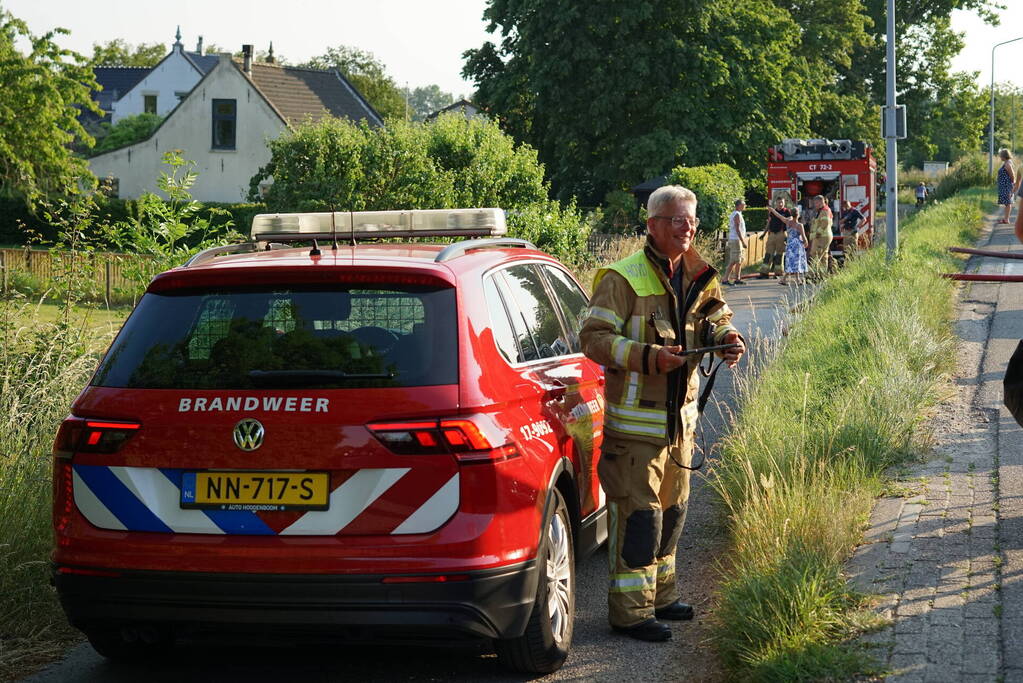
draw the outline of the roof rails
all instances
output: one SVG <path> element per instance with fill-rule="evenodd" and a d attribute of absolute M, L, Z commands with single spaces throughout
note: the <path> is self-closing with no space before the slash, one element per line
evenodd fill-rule
<path fill-rule="evenodd" d="M 500 248 L 513 247 L 529 249 L 536 249 L 535 245 L 526 240 L 513 238 L 491 238 L 489 239 L 480 239 L 466 240 L 448 245 L 435 258 L 435 263 L 442 263 L 462 255 L 471 250 L 487 248 Z"/>
<path fill-rule="evenodd" d="M 196 266 L 212 260 L 218 256 L 228 254 L 249 252 L 249 253 L 257 251 L 257 245 L 253 243 L 243 243 L 213 247 L 203 250 L 194 255 L 181 266 L 186 267 Z"/>

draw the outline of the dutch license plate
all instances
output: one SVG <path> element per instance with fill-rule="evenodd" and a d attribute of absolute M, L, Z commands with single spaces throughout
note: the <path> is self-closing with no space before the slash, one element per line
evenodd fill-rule
<path fill-rule="evenodd" d="M 329 490 L 329 474 L 325 472 L 183 472 L 180 507 L 194 509 L 265 511 L 302 510 L 324 510 L 328 508 Z"/>

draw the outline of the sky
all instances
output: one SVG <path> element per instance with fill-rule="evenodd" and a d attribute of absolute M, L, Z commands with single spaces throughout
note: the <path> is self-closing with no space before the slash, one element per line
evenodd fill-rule
<path fill-rule="evenodd" d="M 373 53 L 401 88 L 434 84 L 456 96 L 472 94 L 473 86 L 461 78 L 463 51 L 481 46 L 488 38 L 482 17 L 486 0 L 249 0 L 93 0 L 0 0 L 0 6 L 27 23 L 34 35 L 61 25 L 72 33 L 58 38 L 58 44 L 91 56 L 93 43 L 121 38 L 132 44 L 160 42 L 170 47 L 179 24 L 185 49 L 195 50 L 198 36 L 234 53 L 244 44 L 253 44 L 256 50 L 266 50 L 272 40 L 275 53 L 295 64 L 324 53 L 329 46 L 350 45 Z"/>
<path fill-rule="evenodd" d="M 473 85 L 461 78 L 462 53 L 494 37 L 487 34 L 482 16 L 487 0 L 245 0 L 94 0 L 0 0 L 0 5 L 27 23 L 34 34 L 59 26 L 69 29 L 72 35 L 59 38 L 62 45 L 90 55 L 93 43 L 122 38 L 131 44 L 161 42 L 169 46 L 179 24 L 186 49 L 194 50 L 199 35 L 209 42 L 236 52 L 244 42 L 253 44 L 257 50 L 265 50 L 272 40 L 276 54 L 296 64 L 326 51 L 329 46 L 348 45 L 372 52 L 385 66 L 398 85 L 414 87 L 434 84 L 455 95 L 472 95 Z M 977 71 L 979 84 L 986 88 L 990 82 L 991 47 L 997 42 L 1023 36 L 1023 0 L 1001 0 L 1008 8 L 1001 13 L 1001 26 L 991 28 L 972 13 L 955 11 L 953 27 L 966 33 L 966 49 L 952 62 L 955 70 Z M 996 49 L 996 80 L 1009 80 L 1023 87 L 1023 40 Z"/>

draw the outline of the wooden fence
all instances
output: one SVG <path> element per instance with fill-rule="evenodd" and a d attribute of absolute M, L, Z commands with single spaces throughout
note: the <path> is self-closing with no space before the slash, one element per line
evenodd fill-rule
<path fill-rule="evenodd" d="M 618 243 L 633 236 L 609 233 L 591 233 L 587 240 L 587 251 L 600 260 L 606 259 L 607 255 L 614 252 Z M 743 265 L 745 267 L 758 265 L 764 258 L 767 236 L 766 231 L 750 231 L 748 235 L 748 244 Z M 723 262 L 727 239 L 722 238 L 719 243 L 717 254 L 705 255 L 709 260 Z"/>
<path fill-rule="evenodd" d="M 90 298 L 101 300 L 108 304 L 124 300 L 131 301 L 133 297 L 131 293 L 140 288 L 138 283 L 124 275 L 123 266 L 127 259 L 145 258 L 138 255 L 96 252 L 78 257 L 86 260 L 82 271 L 92 286 L 88 287 Z M 0 249 L 0 292 L 5 294 L 15 287 L 18 274 L 28 276 L 34 289 L 47 289 L 53 286 L 55 277 L 61 276 L 62 266 L 55 262 L 64 255 L 32 248 L 14 249 Z"/>

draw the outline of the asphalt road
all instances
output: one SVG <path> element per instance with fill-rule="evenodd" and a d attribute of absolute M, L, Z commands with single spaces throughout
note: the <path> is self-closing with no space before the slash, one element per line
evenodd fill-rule
<path fill-rule="evenodd" d="M 487 646 L 473 649 L 429 649 L 404 646 L 258 647 L 188 644 L 177 648 L 168 659 L 129 665 L 106 662 L 85 642 L 71 649 L 63 659 L 25 680 L 35 683 L 135 683 L 141 680 L 153 683 L 171 683 L 212 681 L 256 683 L 300 680 L 311 683 L 353 680 L 404 681 L 520 681 L 537 679 L 507 673 Z M 696 605 L 696 620 L 673 625 L 673 640 L 666 643 L 643 643 L 612 634 L 606 622 L 607 557 L 604 548 L 578 565 L 575 629 L 572 651 L 563 669 L 541 680 L 634 681 L 718 681 L 723 679 L 709 643 L 710 597 L 715 585 L 715 567 L 724 548 L 725 529 L 702 474 L 695 478 L 686 526 L 677 555 L 683 599 Z M 726 289 L 726 296 L 736 315 L 733 320 L 753 347 L 753 361 L 763 340 L 777 338 L 780 329 L 779 312 L 787 297 L 799 296 L 794 288 L 780 287 L 775 280 L 748 280 L 746 286 Z M 705 413 L 700 440 L 712 449 L 734 406 L 734 378 L 747 372 L 748 364 L 745 360 L 734 373 L 723 368 L 715 385 L 714 400 Z"/>

